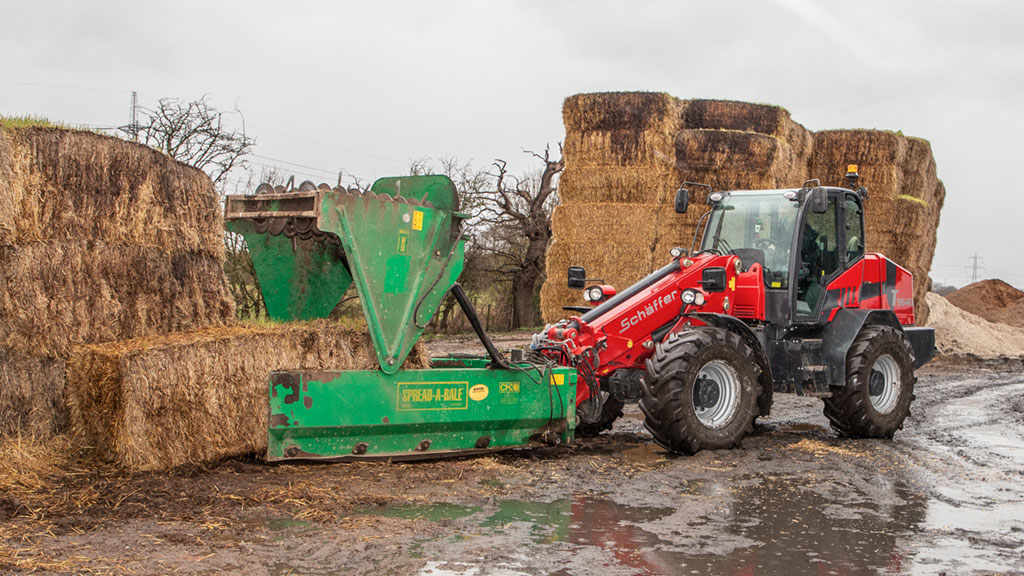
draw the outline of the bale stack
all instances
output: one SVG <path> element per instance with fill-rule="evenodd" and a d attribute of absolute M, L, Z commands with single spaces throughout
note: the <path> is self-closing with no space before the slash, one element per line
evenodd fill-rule
<path fill-rule="evenodd" d="M 274 369 L 376 369 L 378 365 L 367 330 L 346 328 L 332 321 L 275 325 L 222 327 L 81 347 L 68 359 L 67 392 L 75 432 L 106 458 L 128 468 L 142 470 L 166 469 L 186 464 L 196 464 L 244 454 L 265 453 L 267 445 L 268 374 Z M 415 347 L 402 368 L 415 369 L 427 367 L 428 361 L 420 346 Z"/>
<path fill-rule="evenodd" d="M 781 107 L 725 100 L 690 100 L 686 108 L 684 126 L 676 138 L 676 169 L 686 181 L 708 184 L 715 190 L 764 189 L 798 187 L 805 181 L 812 139 L 809 131 L 791 119 L 790 113 Z M 697 203 L 697 209 L 683 216 L 668 210 L 658 222 L 660 243 L 655 257 L 659 262 L 667 261 L 672 246 L 690 246 L 697 221 L 704 210 L 699 209 L 708 197 L 705 189 L 691 187 L 691 202 Z"/>
<path fill-rule="evenodd" d="M 562 202 L 552 216 L 553 242 L 547 253 L 548 278 L 541 291 L 541 308 L 545 320 L 550 321 L 566 316 L 561 306 L 582 303 L 579 292 L 566 288 L 565 271 L 571 265 L 586 266 L 589 276 L 624 288 L 648 274 L 653 269 L 658 230 L 653 224 L 665 213 L 681 180 L 675 170 L 675 137 L 681 126 L 685 103 L 665 93 L 602 93 L 577 95 L 566 99 L 562 108 L 566 134 L 563 150 L 566 168 L 560 178 L 559 191 Z"/>
<path fill-rule="evenodd" d="M 63 396 L 65 360 L 75 346 L 227 323 L 233 318 L 233 306 L 221 268 L 223 256 L 222 229 L 216 195 L 208 178 L 152 149 L 97 134 L 46 128 L 29 128 L 16 130 L 0 129 L 0 359 L 0 433 L 29 432 L 39 435 L 60 432 L 68 426 Z"/>
<path fill-rule="evenodd" d="M 928 142 L 894 133 L 868 130 L 843 130 L 812 133 L 792 119 L 785 109 L 775 106 L 716 100 L 678 100 L 666 94 L 638 93 L 576 94 L 565 101 L 563 111 L 566 133 L 564 152 L 566 167 L 558 186 L 562 203 L 552 216 L 553 241 L 547 256 L 547 279 L 541 291 L 542 314 L 548 323 L 566 315 L 560 306 L 581 303 L 580 293 L 565 288 L 565 269 L 570 265 L 586 265 L 589 276 L 604 279 L 622 289 L 668 261 L 671 246 L 689 247 L 707 192 L 691 186 L 691 212 L 677 216 L 671 207 L 675 191 L 684 180 L 709 184 L 716 190 L 798 188 L 809 178 L 818 178 L 826 185 L 847 186 L 843 177 L 848 163 L 860 164 L 863 183 L 873 191 L 867 203 L 867 249 L 882 252 L 915 274 L 915 301 L 919 325 L 927 320 L 926 292 L 939 215 L 945 195 Z"/>
<path fill-rule="evenodd" d="M 847 164 L 858 164 L 861 181 L 870 190 L 870 197 L 865 202 L 866 250 L 885 254 L 888 258 L 908 269 L 914 276 L 915 317 L 920 326 L 928 320 L 928 306 L 925 297 L 930 287 L 928 274 L 934 252 L 939 215 L 945 196 L 945 188 L 937 178 L 929 142 L 893 132 L 873 130 L 832 130 L 815 133 L 809 173 L 826 185 L 847 186 L 844 176 Z"/>

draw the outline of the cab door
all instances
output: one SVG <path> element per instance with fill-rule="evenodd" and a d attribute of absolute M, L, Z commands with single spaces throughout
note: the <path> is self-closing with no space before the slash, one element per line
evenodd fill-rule
<path fill-rule="evenodd" d="M 815 213 L 804 205 L 801 230 L 797 241 L 796 256 L 793 268 L 795 274 L 793 308 L 793 317 L 795 322 L 813 322 L 818 319 L 825 297 L 827 284 L 844 269 L 846 262 L 845 246 L 841 243 L 845 235 L 841 224 L 838 197 L 833 193 L 828 193 L 827 209 L 822 213 Z"/>

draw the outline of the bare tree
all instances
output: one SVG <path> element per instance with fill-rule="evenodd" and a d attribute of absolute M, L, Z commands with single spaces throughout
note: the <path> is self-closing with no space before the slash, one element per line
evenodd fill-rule
<path fill-rule="evenodd" d="M 559 201 L 555 179 L 565 167 L 560 145 L 557 159 L 553 158 L 548 147 L 540 154 L 530 151 L 526 152 L 543 163 L 541 171 L 525 177 L 515 177 L 508 172 L 506 161 L 498 159 L 494 162 L 492 175 L 495 180 L 493 189 L 482 192 L 476 216 L 479 225 L 493 229 L 488 242 L 483 247 L 484 251 L 494 256 L 497 273 L 511 279 L 512 315 L 512 329 L 540 324 L 539 303 L 539 288 L 545 276 L 545 255 L 551 240 L 551 212 Z"/>
<path fill-rule="evenodd" d="M 160 99 L 155 109 L 142 108 L 147 120 L 138 127 L 141 142 L 162 151 L 179 161 L 204 171 L 209 175 L 217 189 L 221 190 L 226 177 L 233 169 L 245 167 L 245 158 L 256 142 L 245 134 L 243 117 L 237 108 L 230 114 L 237 114 L 242 120 L 242 129 L 238 130 L 228 127 L 225 122 L 225 112 L 220 111 L 210 104 L 208 95 L 204 95 L 201 99 L 187 102 L 170 98 Z"/>

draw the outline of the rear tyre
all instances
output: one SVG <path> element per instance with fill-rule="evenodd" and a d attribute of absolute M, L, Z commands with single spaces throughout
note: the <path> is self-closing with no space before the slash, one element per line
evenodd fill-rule
<path fill-rule="evenodd" d="M 757 380 L 759 372 L 752 349 L 738 335 L 718 327 L 701 327 L 686 332 L 670 334 L 647 362 L 647 376 L 644 380 L 640 407 L 645 416 L 645 426 L 652 434 L 656 443 L 673 452 L 693 454 L 703 449 L 718 449 L 738 446 L 744 436 L 751 432 L 760 390 Z"/>
<path fill-rule="evenodd" d="M 575 429 L 575 435 L 585 437 L 591 437 L 599 435 L 603 431 L 611 429 L 615 421 L 623 415 L 624 402 L 614 396 L 602 391 L 601 393 L 604 397 L 600 416 L 596 421 L 587 423 L 582 421 L 579 417 L 577 419 L 578 423 Z"/>
<path fill-rule="evenodd" d="M 903 332 L 887 325 L 870 325 L 863 328 L 849 349 L 846 361 L 846 386 L 832 388 L 832 398 L 825 398 L 823 413 L 830 421 L 833 429 L 842 434 L 853 437 L 891 438 L 897 430 L 902 429 L 904 420 L 909 416 L 916 379 L 913 370 L 913 356 L 910 344 Z"/>

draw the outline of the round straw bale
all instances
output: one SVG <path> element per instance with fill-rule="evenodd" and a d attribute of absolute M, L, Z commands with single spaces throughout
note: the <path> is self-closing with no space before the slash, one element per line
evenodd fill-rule
<path fill-rule="evenodd" d="M 608 92 L 579 94 L 566 98 L 563 104 L 563 120 L 567 133 L 596 130 L 603 131 L 617 130 L 644 131 L 669 123 L 675 130 L 681 121 L 683 102 L 665 93 L 641 92 Z"/>
<path fill-rule="evenodd" d="M 673 202 L 676 190 L 681 182 L 679 173 L 670 168 L 640 167 L 600 167 L 578 166 L 568 162 L 565 170 L 559 177 L 559 196 L 564 204 L 609 202 L 613 203 L 630 202 L 645 204 L 657 204 Z"/>

